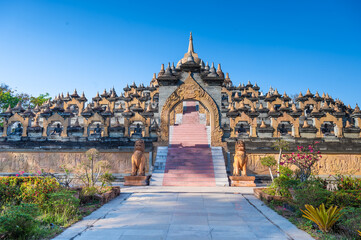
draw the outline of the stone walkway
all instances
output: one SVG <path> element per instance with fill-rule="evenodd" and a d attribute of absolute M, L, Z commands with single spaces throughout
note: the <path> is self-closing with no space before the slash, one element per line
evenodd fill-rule
<path fill-rule="evenodd" d="M 187 240 L 195 239 L 199 240 L 208 239 L 220 240 L 247 239 L 273 239 L 277 240 L 288 239 L 312 239 L 308 234 L 298 229 L 288 221 L 267 207 L 252 195 L 235 193 L 219 192 L 208 193 L 202 192 L 138 192 L 134 193 L 123 193 L 117 198 L 66 230 L 54 239 L 59 240 L 67 239 L 82 240 L 104 239 L 109 240 L 117 239 L 121 240 L 142 239 L 150 240 L 157 239 L 174 240 L 178 239 Z"/>

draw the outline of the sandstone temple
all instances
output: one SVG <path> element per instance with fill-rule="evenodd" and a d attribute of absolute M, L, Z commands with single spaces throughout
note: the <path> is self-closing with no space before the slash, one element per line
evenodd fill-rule
<path fill-rule="evenodd" d="M 282 139 L 288 142 L 292 150 L 298 145 L 306 145 L 319 140 L 323 158 L 317 167 L 319 175 L 326 175 L 339 172 L 352 172 L 357 175 L 361 175 L 361 112 L 359 107 L 352 108 L 324 93 L 312 92 L 308 89 L 313 87 L 300 85 L 299 96 L 290 96 L 275 89 L 262 92 L 257 84 L 252 82 L 234 84 L 228 73 L 224 73 L 220 64 L 209 63 L 201 59 L 194 50 L 192 34 L 189 39 L 188 50 L 177 63 L 162 64 L 158 74 L 154 74 L 149 84 L 130 84 L 121 89 L 104 90 L 91 98 L 77 92 L 61 94 L 40 106 L 24 109 L 20 103 L 14 108 L 9 108 L 1 114 L 4 124 L 0 129 L 0 172 L 34 171 L 41 169 L 57 172 L 61 164 L 76 165 L 89 147 L 99 149 L 103 157 L 111 161 L 113 174 L 126 175 L 131 171 L 130 158 L 135 141 L 142 138 L 145 142 L 148 161 L 147 170 L 152 176 L 151 185 L 194 185 L 208 186 L 228 184 L 227 176 L 231 172 L 235 142 L 239 139 L 244 140 L 249 157 L 248 171 L 252 175 L 259 176 L 268 175 L 267 170 L 260 163 L 260 157 L 278 153 L 271 147 L 274 141 Z"/>

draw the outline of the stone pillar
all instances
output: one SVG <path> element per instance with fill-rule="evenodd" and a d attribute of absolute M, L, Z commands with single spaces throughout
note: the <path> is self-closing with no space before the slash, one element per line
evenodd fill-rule
<path fill-rule="evenodd" d="M 84 122 L 84 127 L 83 125 L 84 128 L 83 133 L 83 137 L 88 137 L 88 124 Z"/>
<path fill-rule="evenodd" d="M 42 137 L 47 137 L 48 129 L 48 123 L 46 119 L 44 117 L 43 120 L 44 118 L 43 123 L 43 130 Z"/>
<path fill-rule="evenodd" d="M 146 120 L 145 128 L 144 137 L 149 137 L 150 135 L 150 130 L 151 120 L 152 119 L 148 118 Z"/>
<path fill-rule="evenodd" d="M 67 132 L 68 124 L 64 124 L 63 129 L 61 133 L 61 137 L 67 137 Z"/>
<path fill-rule="evenodd" d="M 227 152 L 227 172 L 231 172 L 231 168 L 230 167 L 231 163 L 230 156 L 231 158 L 230 153 L 231 152 Z"/>
<path fill-rule="evenodd" d="M 230 118 L 230 122 L 231 132 L 230 137 L 232 138 L 236 138 L 237 136 L 235 128 L 236 125 L 235 120 L 234 118 Z"/>
<path fill-rule="evenodd" d="M 3 125 L 3 130 L 2 137 L 6 137 L 7 136 L 8 126 L 7 120 L 5 118 Z"/>
<path fill-rule="evenodd" d="M 153 163 L 153 153 L 151 150 L 149 153 L 149 174 L 151 174 L 153 170 L 152 161 Z"/>
<path fill-rule="evenodd" d="M 125 132 L 124 133 L 124 137 L 129 137 L 129 127 L 130 123 L 129 125 L 129 120 L 125 118 L 124 121 Z"/>
<path fill-rule="evenodd" d="M 22 137 L 26 137 L 27 135 L 27 127 L 28 129 L 30 119 L 28 117 L 27 120 L 24 121 L 23 126 Z"/>
<path fill-rule="evenodd" d="M 254 119 L 253 120 L 251 126 L 250 126 L 252 131 L 251 132 L 251 137 L 257 137 L 257 122 L 256 118 Z"/>
<path fill-rule="evenodd" d="M 297 118 L 294 122 L 293 126 L 294 128 L 294 136 L 295 138 L 299 138 L 300 137 L 299 128 L 299 119 Z"/>

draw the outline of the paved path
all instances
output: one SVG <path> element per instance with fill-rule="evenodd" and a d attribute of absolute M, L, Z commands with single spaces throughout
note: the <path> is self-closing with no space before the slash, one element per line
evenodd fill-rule
<path fill-rule="evenodd" d="M 165 192 L 151 192 L 139 193 L 122 193 L 120 197 L 115 199 L 65 231 L 55 239 L 60 240 L 66 239 L 83 240 L 103 239 L 110 240 L 117 239 L 121 240 L 142 239 L 150 240 L 157 239 L 174 240 L 178 239 L 185 240 L 195 239 L 199 240 L 208 239 L 218 240 L 249 239 L 273 239 L 277 240 L 288 239 L 312 239 L 309 235 L 299 229 L 270 209 L 252 195 L 244 194 L 227 193 Z"/>

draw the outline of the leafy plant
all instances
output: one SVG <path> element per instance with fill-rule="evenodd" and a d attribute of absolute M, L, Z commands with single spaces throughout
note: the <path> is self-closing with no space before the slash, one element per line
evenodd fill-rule
<path fill-rule="evenodd" d="M 289 168 L 285 166 L 283 166 L 281 165 L 279 169 L 279 172 L 280 176 L 284 176 L 289 178 L 293 178 L 293 171 Z"/>
<path fill-rule="evenodd" d="M 346 207 L 342 210 L 343 214 L 337 223 L 336 223 L 338 231 L 343 233 L 344 234 L 350 239 L 356 239 L 358 234 L 357 235 L 357 230 L 361 229 L 361 208 L 350 207 Z"/>
<path fill-rule="evenodd" d="M 273 183 L 274 179 L 272 172 L 271 167 L 275 166 L 277 163 L 277 162 L 273 156 L 267 156 L 262 158 L 261 159 L 261 163 L 264 167 L 265 166 L 269 168 L 269 170 L 272 180 Z"/>
<path fill-rule="evenodd" d="M 279 140 L 276 140 L 272 146 L 275 150 L 279 150 L 279 155 L 277 161 L 277 169 L 278 173 L 277 176 L 279 176 L 280 168 L 280 164 L 282 156 L 282 151 L 285 151 L 289 149 L 289 143 L 281 139 L 277 139 Z"/>
<path fill-rule="evenodd" d="M 12 206 L 6 207 L 3 211 L 0 216 L 0 234 L 4 234 L 7 239 L 28 239 L 32 237 L 35 233 L 36 228 L 40 225 L 39 221 L 35 219 L 39 214 L 39 210 L 35 204 L 26 204 L 22 203 L 22 204 L 16 206 Z"/>
<path fill-rule="evenodd" d="M 361 191 L 361 179 L 346 175 L 338 174 L 335 176 L 337 187 L 340 190 L 357 190 Z"/>
<path fill-rule="evenodd" d="M 321 231 L 324 232 L 329 232 L 332 227 L 336 222 L 342 215 L 343 213 L 341 212 L 342 208 L 341 209 L 336 206 L 332 206 L 327 210 L 326 211 L 325 207 L 323 203 L 318 207 L 320 208 L 315 208 L 311 205 L 305 205 L 306 210 L 300 210 L 305 214 L 302 216 L 316 223 Z"/>
<path fill-rule="evenodd" d="M 328 198 L 329 198 L 332 193 L 325 189 L 323 184 L 320 182 L 316 180 L 309 180 L 307 181 L 302 183 L 298 185 L 295 189 L 295 202 L 299 208 L 303 208 L 306 204 L 312 205 L 315 207 L 319 206 L 323 203 L 326 203 Z"/>
<path fill-rule="evenodd" d="M 47 198 L 47 194 L 56 190 L 60 186 L 55 179 L 50 177 L 0 177 L 0 204 L 10 204 L 8 203 L 17 204 L 21 202 L 34 203 L 42 205 Z"/>
<path fill-rule="evenodd" d="M 94 148 L 90 149 L 86 152 L 86 160 L 83 160 L 78 168 L 76 173 L 78 177 L 83 183 L 86 187 L 93 187 L 99 179 L 100 176 L 102 175 L 103 171 L 109 168 L 109 162 L 105 160 L 99 160 L 99 151 Z"/>
<path fill-rule="evenodd" d="M 334 205 L 348 207 L 356 207 L 360 208 L 361 206 L 361 191 L 355 190 L 338 190 L 340 191 L 333 192 L 327 200 L 327 203 L 331 205 Z"/>
<path fill-rule="evenodd" d="M 47 213 L 43 220 L 48 223 L 54 223 L 62 226 L 66 226 L 70 224 L 74 218 L 77 219 L 78 212 L 78 208 L 80 203 L 80 200 L 74 196 L 76 192 L 67 190 L 62 190 L 57 192 L 49 194 L 49 198 L 44 207 L 45 214 Z"/>
<path fill-rule="evenodd" d="M 107 186 L 112 186 L 112 182 L 116 179 L 115 178 L 111 173 L 107 172 L 105 172 L 102 176 L 101 174 L 100 180 L 102 184 L 102 187 Z"/>
<path fill-rule="evenodd" d="M 280 196 L 287 197 L 291 197 L 291 193 L 290 193 L 289 189 L 292 188 L 296 187 L 299 183 L 299 181 L 283 175 L 278 176 L 280 177 L 274 179 L 274 181 L 270 186 L 270 188 L 275 190 L 275 195 Z"/>
<path fill-rule="evenodd" d="M 291 152 L 293 153 L 287 155 L 283 155 L 283 156 L 285 160 L 279 163 L 282 165 L 287 164 L 291 164 L 297 166 L 299 169 L 299 179 L 303 182 L 307 180 L 310 176 L 312 172 L 311 170 L 315 163 L 317 163 L 322 157 L 320 150 L 316 152 L 315 147 L 314 145 L 309 145 L 307 148 L 302 146 L 298 146 L 297 148 L 297 152 Z"/>
<path fill-rule="evenodd" d="M 40 175 L 44 177 L 50 177 L 48 176 L 55 178 L 60 185 L 66 188 L 70 188 L 70 185 L 73 180 L 74 180 L 74 176 L 73 178 L 69 169 L 66 165 L 62 165 L 58 167 L 63 171 L 64 175 L 62 176 L 48 172 L 46 172 L 42 169 L 41 169 Z"/>

